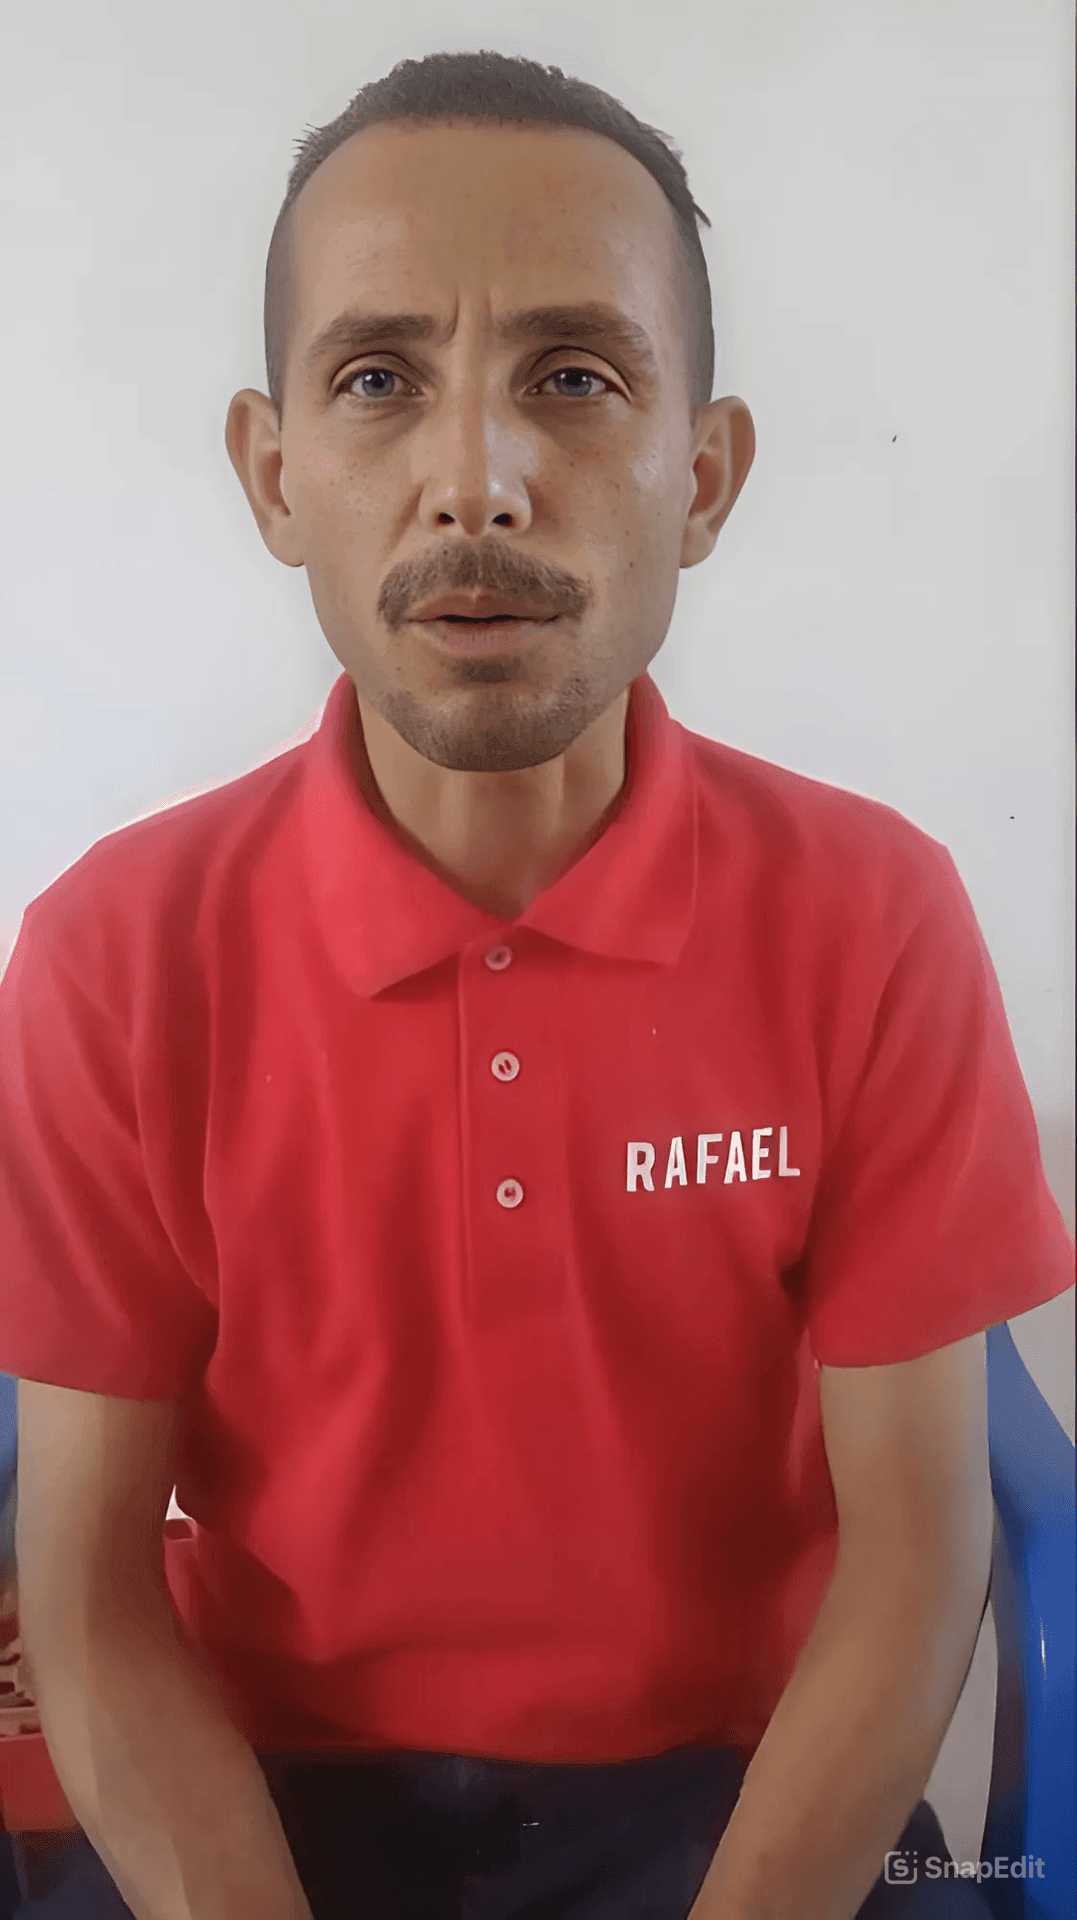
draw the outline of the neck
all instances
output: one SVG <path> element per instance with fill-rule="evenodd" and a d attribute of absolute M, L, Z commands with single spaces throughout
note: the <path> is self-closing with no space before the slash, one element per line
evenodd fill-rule
<path fill-rule="evenodd" d="M 442 768 L 414 753 L 365 701 L 358 700 L 358 720 L 349 737 L 357 782 L 371 809 L 404 848 L 471 903 L 498 919 L 515 919 L 584 855 L 610 824 L 623 799 L 626 770 L 625 736 L 629 689 L 563 754 L 539 767 L 507 773 L 478 774 Z"/>

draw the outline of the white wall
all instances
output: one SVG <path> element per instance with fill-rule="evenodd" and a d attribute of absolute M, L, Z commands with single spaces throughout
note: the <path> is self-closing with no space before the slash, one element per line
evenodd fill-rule
<path fill-rule="evenodd" d="M 315 621 L 303 574 L 278 566 L 265 551 L 223 448 L 223 419 L 233 390 L 263 383 L 261 306 L 265 253 L 297 140 L 400 58 L 448 47 L 525 52 L 602 85 L 682 146 L 695 198 L 707 211 L 719 354 L 715 391 L 743 394 L 758 423 L 757 463 L 710 563 L 687 574 L 656 677 L 676 715 L 700 731 L 894 805 L 949 846 L 972 896 L 999 974 L 1056 1194 L 1073 1227 L 1073 32 L 1069 0 L 673 0 L 588 9 L 549 0 L 529 11 L 486 0 L 403 0 L 385 10 L 321 0 L 198 0 L 182 9 L 44 0 L 3 20 L 0 176 L 4 181 L 0 641 L 0 953 L 14 941 L 23 906 L 99 837 L 166 799 L 242 772 L 305 724 L 339 671 Z M 1072 1362 L 1056 1334 L 1072 1317 L 1072 1296 L 1025 1321 L 1019 1339 L 1072 1434 Z"/>

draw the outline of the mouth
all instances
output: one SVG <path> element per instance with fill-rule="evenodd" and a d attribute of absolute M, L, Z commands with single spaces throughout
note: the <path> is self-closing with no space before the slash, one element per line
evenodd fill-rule
<path fill-rule="evenodd" d="M 481 617 L 447 614 L 441 617 L 414 622 L 443 649 L 460 654 L 492 653 L 502 651 L 515 651 L 531 643 L 547 628 L 554 624 L 559 616 L 538 619 L 515 615 L 494 615 Z"/>

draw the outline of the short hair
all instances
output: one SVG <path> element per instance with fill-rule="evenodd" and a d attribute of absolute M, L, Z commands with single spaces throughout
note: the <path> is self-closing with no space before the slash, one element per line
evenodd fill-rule
<path fill-rule="evenodd" d="M 693 416 L 711 397 L 715 356 L 710 282 L 696 221 L 712 224 L 692 198 L 680 152 L 669 136 L 637 119 L 621 102 L 594 86 L 523 57 L 484 51 L 472 53 L 433 53 L 420 60 L 402 60 L 386 76 L 365 86 L 337 118 L 321 128 L 309 128 L 299 143 L 267 256 L 264 309 L 265 356 L 269 393 L 280 420 L 283 405 L 285 364 L 292 307 L 291 209 L 302 188 L 319 166 L 348 138 L 369 125 L 386 121 L 477 120 L 581 128 L 601 134 L 623 147 L 651 173 L 673 209 L 687 277 L 687 359 L 690 408 Z"/>

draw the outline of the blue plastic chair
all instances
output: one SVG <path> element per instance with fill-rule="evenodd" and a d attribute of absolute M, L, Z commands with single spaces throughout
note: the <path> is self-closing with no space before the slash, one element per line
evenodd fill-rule
<path fill-rule="evenodd" d="M 1077 1903 L 1077 1818 L 1075 1814 L 1075 1621 L 1077 1617 L 1077 1522 L 1075 1518 L 1075 1449 L 1027 1372 L 1005 1322 L 987 1333 L 987 1355 L 990 1461 L 996 1516 L 991 1598 L 998 1652 L 998 1676 L 992 1771 L 981 1861 L 1043 1860 L 1043 1878 L 981 1880 L 996 1920 L 1074 1920 Z"/>
<path fill-rule="evenodd" d="M 979 1887 L 996 1920 L 1075 1920 L 1075 1620 L 1077 1616 L 1075 1450 L 1026 1370 L 1006 1323 L 987 1332 L 987 1359 L 990 1461 L 996 1514 L 991 1596 L 998 1652 L 998 1677 L 992 1772 L 980 1862 L 1043 1860 L 1043 1879 L 983 1878 Z M 14 1486 L 16 1453 L 15 1382 L 0 1374 L 0 1513 Z M 0 1895 L 0 1920 L 7 1919 Z"/>

